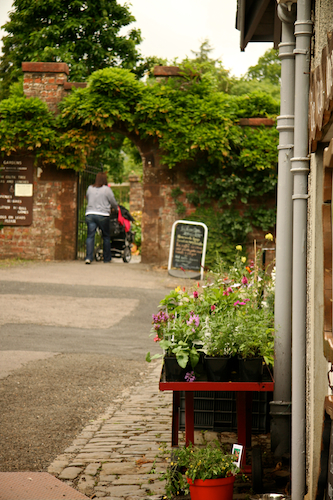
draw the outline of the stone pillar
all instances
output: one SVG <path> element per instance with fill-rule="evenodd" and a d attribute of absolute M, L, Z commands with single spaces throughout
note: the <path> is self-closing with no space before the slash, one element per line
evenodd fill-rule
<path fill-rule="evenodd" d="M 142 211 L 143 207 L 143 188 L 139 178 L 136 174 L 132 174 L 129 176 L 130 190 L 130 212 L 138 211 Z"/>
<path fill-rule="evenodd" d="M 56 114 L 58 113 L 57 105 L 67 93 L 64 88 L 69 72 L 68 64 L 62 63 L 56 63 L 48 62 L 44 63 L 38 62 L 24 62 L 22 65 L 22 70 L 24 74 L 23 89 L 25 94 L 28 98 L 33 97 L 38 97 L 47 104 L 50 111 Z"/>

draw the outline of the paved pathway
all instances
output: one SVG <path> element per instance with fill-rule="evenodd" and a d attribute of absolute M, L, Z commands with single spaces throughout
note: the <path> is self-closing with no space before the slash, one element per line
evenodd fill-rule
<path fill-rule="evenodd" d="M 172 395 L 168 392 L 159 392 L 158 385 L 161 367 L 159 361 L 151 364 L 144 384 L 138 382 L 116 399 L 106 412 L 84 429 L 65 452 L 56 458 L 48 468 L 49 472 L 91 498 L 102 498 L 106 500 L 141 500 L 145 498 L 155 500 L 162 498 L 164 493 L 164 481 L 160 481 L 160 476 L 167 466 L 167 462 L 163 457 L 155 459 L 163 442 L 170 448 L 171 438 L 171 421 Z"/>

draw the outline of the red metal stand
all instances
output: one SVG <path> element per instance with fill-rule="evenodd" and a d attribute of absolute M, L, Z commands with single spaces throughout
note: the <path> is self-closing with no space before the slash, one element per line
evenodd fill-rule
<path fill-rule="evenodd" d="M 185 441 L 187 446 L 190 442 L 194 443 L 194 391 L 232 391 L 237 393 L 237 425 L 238 441 L 243 447 L 242 469 L 247 473 L 251 473 L 251 467 L 246 465 L 245 461 L 246 453 L 246 447 L 251 445 L 252 423 L 252 392 L 270 392 L 274 390 L 274 381 L 270 375 L 270 381 L 260 382 L 169 382 L 163 381 L 163 372 L 158 388 L 162 391 L 173 391 L 172 431 L 172 446 L 178 446 L 179 411 L 180 405 L 180 391 L 185 391 Z"/>

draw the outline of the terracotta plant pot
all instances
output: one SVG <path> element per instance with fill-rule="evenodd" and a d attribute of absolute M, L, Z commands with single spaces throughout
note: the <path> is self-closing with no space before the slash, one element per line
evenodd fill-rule
<path fill-rule="evenodd" d="M 189 484 L 191 500 L 232 500 L 233 496 L 233 489 L 235 480 L 235 476 L 231 476 L 226 478 L 210 479 L 203 480 L 197 479 L 193 481 L 187 477 L 187 481 Z"/>

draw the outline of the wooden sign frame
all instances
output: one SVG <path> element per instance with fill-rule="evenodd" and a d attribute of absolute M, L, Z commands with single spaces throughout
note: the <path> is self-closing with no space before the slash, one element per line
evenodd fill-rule
<path fill-rule="evenodd" d="M 170 275 L 177 277 L 196 279 L 203 279 L 205 259 L 208 235 L 208 229 L 205 223 L 182 220 L 176 220 L 172 227 L 170 248 L 169 252 L 168 271 Z M 195 228 L 200 228 L 200 231 L 195 231 Z M 177 232 L 178 227 L 179 231 Z"/>

